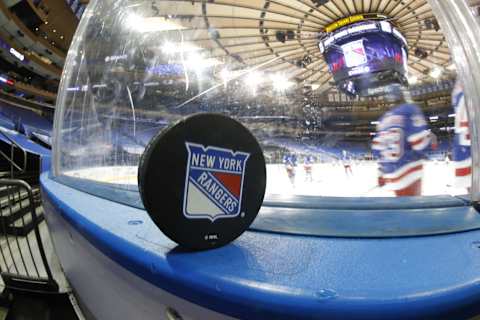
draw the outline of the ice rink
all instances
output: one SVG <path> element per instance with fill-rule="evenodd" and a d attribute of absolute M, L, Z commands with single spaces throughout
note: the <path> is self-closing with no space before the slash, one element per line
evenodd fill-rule
<path fill-rule="evenodd" d="M 353 174 L 346 174 L 344 167 L 339 163 L 314 164 L 312 170 L 313 182 L 307 180 L 305 171 L 302 163 L 296 167 L 296 173 L 294 185 L 291 183 L 287 175 L 284 165 L 267 165 L 267 192 L 273 194 L 285 194 L 346 197 L 383 197 L 394 196 L 394 194 L 390 191 L 377 187 L 377 163 L 372 161 L 360 161 L 352 163 L 352 170 Z M 454 187 L 454 171 L 453 164 L 439 161 L 425 161 L 424 166 L 423 189 L 422 195 L 458 195 L 467 193 L 466 189 Z"/>
<path fill-rule="evenodd" d="M 284 164 L 267 164 L 267 194 L 277 194 L 344 197 L 385 197 L 394 196 L 393 192 L 377 187 L 377 163 L 372 161 L 358 161 L 352 163 L 352 174 L 347 174 L 343 166 L 339 163 L 332 163 L 314 164 L 312 171 L 312 181 L 308 180 L 302 163 L 297 166 L 294 184 L 290 182 Z M 454 188 L 454 171 L 453 164 L 442 161 L 424 161 L 423 195 L 458 195 L 467 193 L 466 188 Z M 91 168 L 65 172 L 66 175 L 112 184 L 129 185 L 137 185 L 137 167 L 107 167 Z"/>

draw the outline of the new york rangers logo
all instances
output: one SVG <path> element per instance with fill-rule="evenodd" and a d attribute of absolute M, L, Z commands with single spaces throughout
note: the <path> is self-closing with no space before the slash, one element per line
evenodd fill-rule
<path fill-rule="evenodd" d="M 246 164 L 250 154 L 243 152 L 233 152 L 232 150 L 209 146 L 186 142 L 186 146 L 188 153 L 188 158 L 183 207 L 183 213 L 188 218 L 195 219 L 199 218 L 210 219 L 212 222 L 220 218 L 229 218 L 238 216 L 241 208 L 243 182 Z"/>

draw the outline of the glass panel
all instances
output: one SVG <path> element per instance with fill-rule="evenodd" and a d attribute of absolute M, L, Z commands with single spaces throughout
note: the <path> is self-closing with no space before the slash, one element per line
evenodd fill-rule
<path fill-rule="evenodd" d="M 418 0 L 407 3 L 390 1 L 372 1 L 369 9 L 350 1 L 279 1 L 266 5 L 264 1 L 225 1 L 221 2 L 104 0 L 91 2 L 83 17 L 68 56 L 57 105 L 54 172 L 56 176 L 93 193 L 138 206 L 137 170 L 139 159 L 146 145 L 154 135 L 185 116 L 200 112 L 222 113 L 239 120 L 253 132 L 262 146 L 267 160 L 267 195 L 300 195 L 346 197 L 386 197 L 467 194 L 470 183 L 470 136 L 462 89 L 445 36 L 427 0 Z"/>

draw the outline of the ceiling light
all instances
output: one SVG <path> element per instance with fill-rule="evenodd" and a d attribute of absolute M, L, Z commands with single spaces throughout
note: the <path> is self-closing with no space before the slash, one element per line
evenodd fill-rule
<path fill-rule="evenodd" d="M 163 53 L 170 55 L 176 52 L 177 48 L 176 47 L 173 43 L 169 42 L 165 42 L 162 47 L 161 50 L 162 48 Z"/>
<path fill-rule="evenodd" d="M 410 76 L 412 77 L 408 77 L 408 80 L 409 84 L 413 85 L 417 84 L 418 80 L 418 77 L 416 76 Z"/>
<path fill-rule="evenodd" d="M 285 76 L 279 74 L 275 74 L 270 76 L 271 82 L 272 80 L 273 87 L 275 91 L 284 91 L 294 85 L 294 83 L 288 80 Z"/>
<path fill-rule="evenodd" d="M 204 60 L 202 56 L 198 54 L 192 54 L 188 56 L 185 62 L 185 63 L 188 67 L 193 68 L 197 70 L 201 70 L 205 68 Z"/>
<path fill-rule="evenodd" d="M 195 72 L 200 73 L 206 69 L 220 64 L 222 63 L 216 59 L 212 58 L 204 58 L 201 54 L 197 53 L 191 53 L 187 58 L 185 62 L 185 64 L 189 69 L 193 69 Z"/>
<path fill-rule="evenodd" d="M 126 24 L 127 27 L 135 29 L 139 28 L 143 21 L 143 18 L 136 14 L 132 13 L 131 13 L 129 14 L 128 14 L 125 20 Z"/>
<path fill-rule="evenodd" d="M 12 49 L 11 47 L 9 52 L 14 56 L 21 61 L 24 61 L 24 55 L 20 53 L 20 52 L 13 48 Z"/>
<path fill-rule="evenodd" d="M 45 25 L 48 25 L 49 22 L 47 21 L 45 21 Z"/>
<path fill-rule="evenodd" d="M 260 73 L 256 71 L 251 71 L 245 76 L 244 81 L 247 86 L 251 89 L 253 94 L 255 95 L 256 94 L 256 90 L 258 86 L 262 81 L 263 75 Z"/>
<path fill-rule="evenodd" d="M 452 64 L 447 67 L 447 68 L 449 71 L 453 71 L 457 69 L 456 68 L 455 64 L 452 63 Z"/>
<path fill-rule="evenodd" d="M 442 75 L 442 71 L 441 69 L 437 67 L 432 70 L 431 69 L 430 76 L 435 79 L 441 78 L 439 77 Z"/>
<path fill-rule="evenodd" d="M 220 71 L 220 76 L 225 85 L 226 85 L 227 82 L 232 79 L 232 73 L 226 68 L 225 68 Z"/>
<path fill-rule="evenodd" d="M 56 33 L 56 29 L 51 30 L 55 33 Z"/>

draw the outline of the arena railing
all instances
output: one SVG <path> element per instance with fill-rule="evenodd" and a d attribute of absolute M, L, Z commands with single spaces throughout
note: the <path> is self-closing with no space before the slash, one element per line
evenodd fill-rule
<path fill-rule="evenodd" d="M 10 155 L 5 154 L 4 152 L 0 150 L 0 155 L 6 160 L 10 163 L 10 178 L 13 179 L 14 177 L 14 169 L 16 169 L 21 172 L 19 173 L 24 173 L 26 172 L 27 162 L 27 153 L 25 149 L 23 148 L 7 135 L 7 134 L 0 130 L 0 135 L 1 135 L 10 142 Z M 19 149 L 23 156 L 23 165 L 18 165 L 15 161 L 15 148 Z"/>

